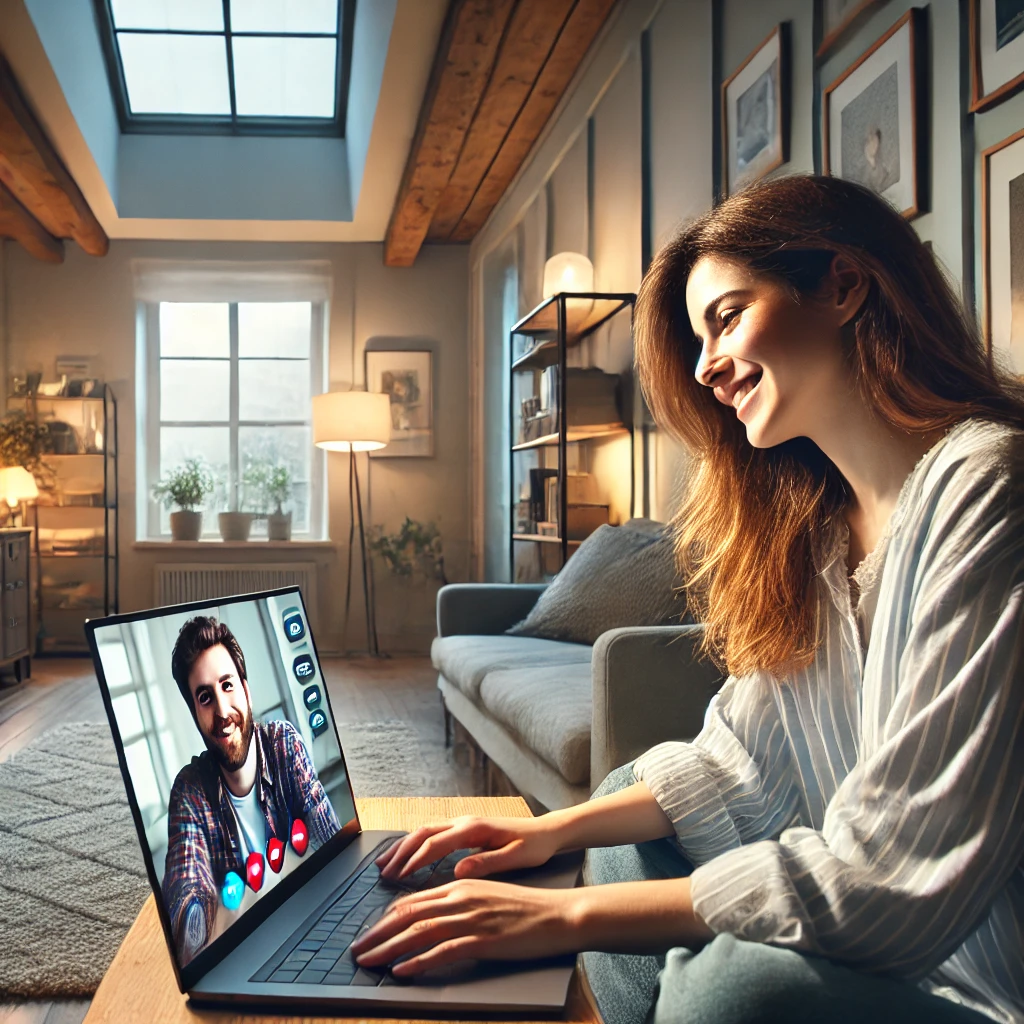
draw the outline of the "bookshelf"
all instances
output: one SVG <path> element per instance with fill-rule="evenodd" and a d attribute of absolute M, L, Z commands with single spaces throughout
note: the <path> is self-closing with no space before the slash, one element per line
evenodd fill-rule
<path fill-rule="evenodd" d="M 633 481 L 633 418 L 632 345 L 629 330 L 635 297 L 632 293 L 559 293 L 546 300 L 511 328 L 510 445 L 511 514 L 510 561 L 513 582 L 550 581 L 587 536 L 604 523 L 615 521 L 611 502 L 605 496 L 623 481 L 608 480 L 610 459 L 602 459 L 599 452 L 615 441 L 628 445 L 629 488 Z M 626 341 L 614 357 L 608 344 L 594 344 L 607 336 L 614 323 Z M 600 347 L 603 359 L 595 355 Z"/>
<path fill-rule="evenodd" d="M 35 644 L 36 654 L 87 654 L 84 620 L 117 612 L 119 603 L 118 542 L 119 500 L 117 469 L 117 406 L 112 390 L 106 385 L 96 394 L 84 397 L 31 395 L 9 397 L 8 408 L 23 410 L 27 416 L 48 426 L 48 448 L 42 455 L 42 469 L 36 476 L 41 495 L 34 505 L 33 542 L 37 574 L 35 582 L 37 618 Z"/>

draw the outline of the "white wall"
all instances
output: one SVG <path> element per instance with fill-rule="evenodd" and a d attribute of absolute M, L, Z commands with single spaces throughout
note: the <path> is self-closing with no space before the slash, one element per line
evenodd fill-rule
<path fill-rule="evenodd" d="M 908 0 L 883 2 L 815 68 L 813 3 L 803 0 L 621 0 L 528 159 L 471 248 L 472 329 L 474 425 L 484 442 L 475 442 L 472 533 L 474 578 L 499 578 L 503 563 L 493 555 L 507 545 L 507 497 L 484 485 L 483 453 L 498 454 L 508 439 L 499 436 L 508 409 L 493 409 L 496 387 L 487 375 L 506 371 L 493 356 L 499 341 L 492 324 L 485 332 L 483 314 L 497 300 L 485 290 L 496 276 L 479 272 L 512 237 L 517 240 L 521 301 L 538 294 L 535 282 L 543 257 L 568 247 L 591 254 L 599 288 L 636 289 L 640 279 L 645 216 L 654 251 L 670 239 L 680 225 L 710 208 L 717 189 L 719 130 L 714 120 L 721 84 L 783 20 L 791 23 L 792 65 L 790 160 L 773 173 L 813 172 L 821 164 L 816 159 L 815 94 L 841 74 L 913 4 Z M 974 202 L 964 209 L 963 197 L 973 183 L 965 178 L 981 150 L 1014 132 L 1024 121 L 1024 93 L 973 119 L 962 113 L 962 5 L 953 0 L 934 0 L 928 6 L 928 182 L 931 208 L 912 222 L 972 301 L 980 291 L 980 176 L 974 170 Z M 678 445 L 655 430 L 646 456 L 651 516 L 665 521 L 673 513 L 688 460 Z M 649 126 L 647 204 L 643 207 L 641 128 L 645 115 Z M 547 237 L 548 251 L 539 252 L 539 240 Z"/>
<path fill-rule="evenodd" d="M 113 241 L 108 256 L 96 260 L 69 244 L 65 263 L 56 267 L 34 260 L 13 243 L 5 242 L 1 294 L 6 296 L 6 358 L 10 374 L 37 367 L 52 378 L 57 355 L 84 355 L 97 358 L 98 370 L 115 389 L 120 417 L 121 577 L 122 612 L 152 606 L 154 565 L 175 560 L 252 561 L 254 548 L 179 551 L 135 542 L 135 311 L 130 262 L 133 257 L 246 260 L 329 259 L 333 265 L 334 285 L 329 324 L 330 347 L 328 375 L 332 388 L 346 388 L 353 382 L 363 386 L 363 352 L 367 343 L 393 339 L 398 347 L 430 347 L 434 353 L 435 458 L 374 459 L 370 468 L 368 521 L 395 530 L 406 516 L 439 522 L 451 581 L 468 579 L 468 504 L 467 253 L 464 247 L 424 247 L 413 269 L 384 268 L 381 244 L 176 243 Z M 282 550 L 259 549 L 259 559 L 318 562 L 320 621 L 314 624 L 321 649 L 340 650 L 348 531 L 347 455 L 328 455 L 330 543 Z M 392 578 L 377 568 L 378 624 L 383 649 L 426 651 L 435 632 L 433 589 Z M 361 587 L 358 563 L 354 577 L 350 646 L 363 647 Z M 366 456 L 361 456 L 360 471 L 366 474 Z"/>

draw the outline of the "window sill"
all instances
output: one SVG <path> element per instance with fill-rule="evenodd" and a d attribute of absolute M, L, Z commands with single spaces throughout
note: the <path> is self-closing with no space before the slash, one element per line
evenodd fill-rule
<path fill-rule="evenodd" d="M 289 541 L 270 541 L 258 538 L 242 541 L 225 541 L 218 538 L 209 538 L 196 541 L 174 541 L 168 538 L 159 540 L 138 540 L 132 543 L 133 550 L 209 550 L 213 548 L 240 549 L 254 548 L 276 550 L 295 550 L 304 548 L 319 549 L 333 549 L 337 547 L 335 542 L 328 540 L 319 540 L 297 539 Z"/>

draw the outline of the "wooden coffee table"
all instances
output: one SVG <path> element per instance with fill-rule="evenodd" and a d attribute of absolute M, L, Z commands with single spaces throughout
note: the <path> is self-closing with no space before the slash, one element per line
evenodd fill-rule
<path fill-rule="evenodd" d="M 253 1024 L 274 1024 L 281 1021 L 302 1024 L 343 1020 L 367 1020 L 365 1011 L 352 1018 L 265 1015 L 194 1009 L 178 990 L 168 951 L 152 894 L 128 933 L 94 997 L 84 1024 Z M 530 817 L 530 810 L 520 797 L 471 798 L 373 798 L 356 800 L 360 821 L 365 830 L 410 830 L 430 821 L 467 814 Z M 572 981 L 564 1020 L 584 1024 L 600 1024 L 600 1017 L 585 993 L 578 970 Z"/>

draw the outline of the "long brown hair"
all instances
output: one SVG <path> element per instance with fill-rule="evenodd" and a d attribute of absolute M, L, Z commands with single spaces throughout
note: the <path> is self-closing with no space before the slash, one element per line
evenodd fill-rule
<path fill-rule="evenodd" d="M 793 174 L 758 183 L 728 199 L 687 227 L 656 256 L 641 286 L 634 315 L 636 357 L 641 384 L 656 421 L 689 448 L 695 464 L 685 480 L 681 504 L 673 519 L 676 555 L 686 582 L 689 608 L 705 623 L 704 652 L 735 675 L 759 668 L 778 673 L 808 665 L 818 648 L 814 578 L 819 569 L 816 546 L 847 502 L 846 484 L 835 465 L 807 438 L 797 438 L 765 450 L 750 446 L 742 423 L 693 377 L 700 349 L 691 327 L 684 297 L 689 273 L 706 255 L 730 259 L 785 283 L 797 301 L 817 292 L 837 254 L 857 266 L 869 281 L 867 296 L 847 333 L 848 357 L 864 400 L 893 428 L 912 434 L 944 429 L 972 416 L 1024 426 L 1024 382 L 990 363 L 976 326 L 928 249 L 900 214 L 868 189 L 836 178 Z"/>

